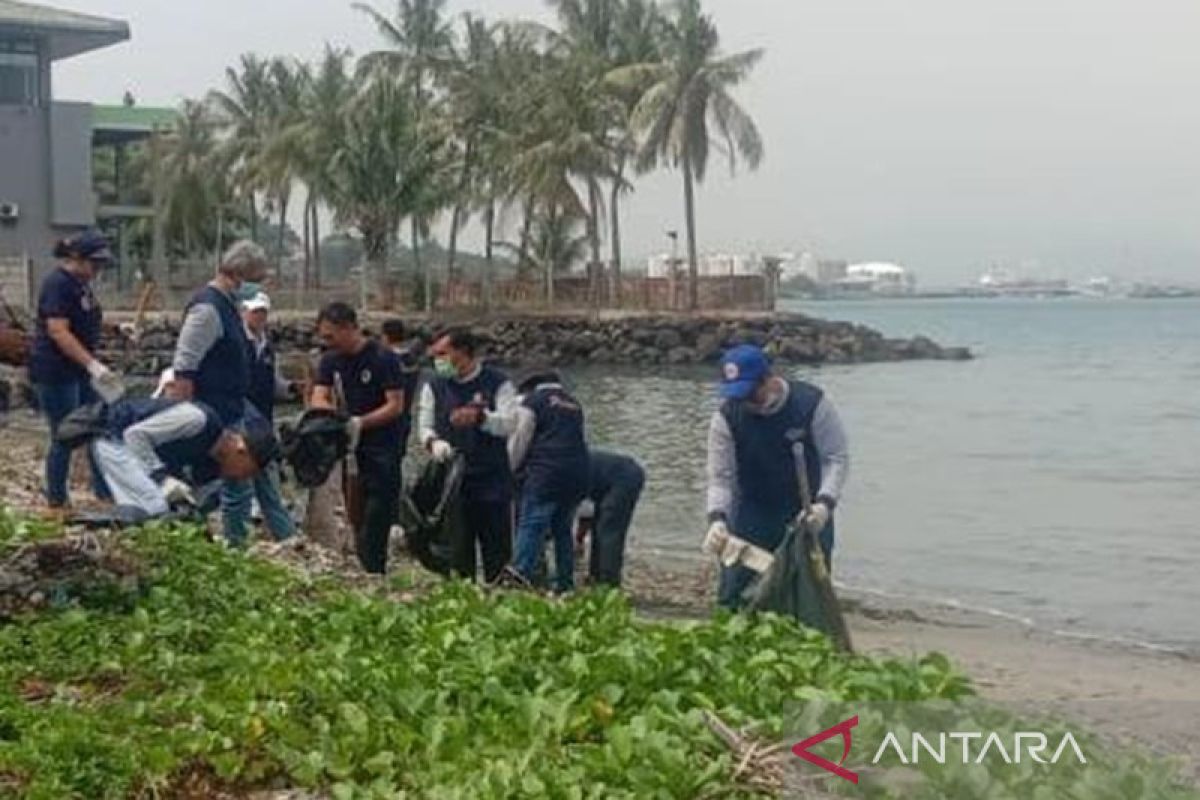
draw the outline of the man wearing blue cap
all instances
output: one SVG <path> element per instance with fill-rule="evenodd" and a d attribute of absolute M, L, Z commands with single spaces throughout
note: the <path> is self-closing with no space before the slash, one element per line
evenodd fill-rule
<path fill-rule="evenodd" d="M 829 565 L 834 537 L 833 515 L 848 473 L 849 457 L 845 433 L 835 408 L 819 387 L 799 380 L 790 381 L 774 373 L 766 354 L 757 346 L 745 345 L 731 349 L 722 359 L 721 406 L 711 419 L 708 445 L 708 506 L 710 525 L 704 550 L 722 559 L 718 603 L 734 610 L 741 605 L 743 593 L 764 567 L 762 562 L 781 544 L 788 525 L 802 512 L 801 474 L 817 495 L 802 523 L 817 537 Z"/>

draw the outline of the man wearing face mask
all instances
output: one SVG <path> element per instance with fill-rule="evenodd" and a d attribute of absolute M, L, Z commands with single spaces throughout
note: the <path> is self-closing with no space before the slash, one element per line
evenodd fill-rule
<path fill-rule="evenodd" d="M 267 256 L 260 246 L 246 239 L 235 243 L 224 253 L 214 279 L 194 296 L 185 313 L 172 364 L 174 379 L 166 388 L 165 397 L 179 401 L 198 401 L 216 413 L 225 427 L 242 427 L 248 412 L 258 421 L 259 415 L 250 406 L 248 399 L 250 388 L 250 349 L 239 306 L 238 292 L 244 283 L 261 281 L 267 273 Z M 226 541 L 235 546 L 245 543 L 253 493 L 252 486 L 246 481 L 228 480 L 220 496 Z"/>
<path fill-rule="evenodd" d="M 781 544 L 789 524 L 801 513 L 800 474 L 805 476 L 817 496 L 802 522 L 817 539 L 830 566 L 834 539 L 833 515 L 848 474 L 849 456 L 845 432 L 834 406 L 818 387 L 800 380 L 790 381 L 774 373 L 763 350 L 746 344 L 730 350 L 722 360 L 721 406 L 711 420 L 708 443 L 708 506 L 710 527 L 704 546 L 705 551 L 722 559 L 718 603 L 734 610 L 741 605 L 743 593 L 759 573 L 746 559 L 757 556 L 747 548 L 738 548 L 738 558 L 729 558 L 731 536 L 769 555 Z"/>
<path fill-rule="evenodd" d="M 465 329 L 451 329 L 436 335 L 431 349 L 436 375 L 422 390 L 418 418 L 419 438 L 427 452 L 436 460 L 445 462 L 461 452 L 467 463 L 461 491 L 465 525 L 470 535 L 465 541 L 453 544 L 451 559 L 455 573 L 473 580 L 476 574 L 476 541 L 482 558 L 485 581 L 495 581 L 512 556 L 512 513 L 513 481 L 506 441 L 516 428 L 518 399 L 515 387 L 502 372 L 479 361 L 477 339 Z"/>

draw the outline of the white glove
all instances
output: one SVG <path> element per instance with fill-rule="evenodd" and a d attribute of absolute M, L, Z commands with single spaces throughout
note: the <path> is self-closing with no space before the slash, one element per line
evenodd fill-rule
<path fill-rule="evenodd" d="M 91 379 L 91 385 L 104 402 L 110 404 L 114 403 L 124 395 L 125 389 L 122 378 L 97 360 L 94 360 L 87 365 L 87 371 Z"/>
<path fill-rule="evenodd" d="M 729 541 L 730 533 L 725 520 L 716 520 L 710 524 L 702 546 L 702 552 L 715 558 L 722 558 Z"/>
<path fill-rule="evenodd" d="M 357 449 L 359 444 L 362 432 L 362 421 L 361 417 L 351 417 L 348 422 L 345 429 L 348 441 L 347 445 L 348 451 L 353 451 Z"/>
<path fill-rule="evenodd" d="M 808 512 L 803 515 L 801 521 L 805 528 L 815 536 L 825 529 L 829 522 L 831 517 L 831 510 L 828 505 L 822 502 L 817 502 L 811 506 Z"/>
<path fill-rule="evenodd" d="M 161 484 L 161 488 L 166 498 L 168 504 L 187 503 L 193 506 L 197 504 L 192 488 L 187 484 L 176 478 L 167 476 Z"/>
<path fill-rule="evenodd" d="M 454 448 L 446 441 L 439 439 L 434 439 L 429 446 L 429 452 L 434 461 L 438 463 L 445 463 L 451 460 L 455 454 Z"/>

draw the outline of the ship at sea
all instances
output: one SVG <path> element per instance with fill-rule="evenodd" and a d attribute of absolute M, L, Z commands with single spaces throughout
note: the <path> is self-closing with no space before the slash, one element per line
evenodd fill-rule
<path fill-rule="evenodd" d="M 1078 293 L 1066 280 L 1019 277 L 1002 270 L 990 270 L 980 277 L 976 286 L 971 288 L 970 293 L 986 296 L 1032 297 L 1036 298 L 1073 296 Z"/>

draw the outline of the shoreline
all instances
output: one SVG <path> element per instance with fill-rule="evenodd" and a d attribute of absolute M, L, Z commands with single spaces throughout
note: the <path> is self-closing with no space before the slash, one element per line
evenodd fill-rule
<path fill-rule="evenodd" d="M 906 658 L 932 651 L 942 652 L 969 677 L 983 698 L 1028 714 L 1055 716 L 1077 724 L 1116 746 L 1130 745 L 1180 763 L 1182 775 L 1200 787 L 1200 741 L 1193 736 L 1200 727 L 1200 658 L 1192 654 L 1170 652 L 1111 639 L 1059 635 L 1013 618 L 906 598 L 891 604 L 873 592 L 844 588 L 839 589 L 857 652 L 878 657 Z M 682 620 L 704 618 L 713 613 L 716 565 L 666 566 L 647 552 L 632 549 L 627 560 L 625 588 L 640 612 L 649 618 Z M 0 467 L 0 503 L 36 513 L 41 475 L 35 465 L 43 446 L 40 422 L 25 414 L 16 414 L 10 424 L 0 429 L 0 447 L 8 456 Z"/>
<path fill-rule="evenodd" d="M 1179 763 L 1181 775 L 1200 788 L 1200 742 L 1194 736 L 1200 728 L 1200 656 L 1112 638 L 1086 638 L 1064 635 L 997 615 L 931 603 L 912 602 L 886 607 L 868 592 L 840 588 L 839 593 L 857 653 L 879 657 L 910 658 L 932 651 L 943 653 L 970 678 L 982 698 L 1033 717 L 1056 717 L 1083 727 L 1114 747 L 1133 747 Z M 625 583 L 639 608 L 650 616 L 681 619 L 701 618 L 713 613 L 715 566 L 691 571 L 671 571 L 648 564 L 633 553 Z"/>

